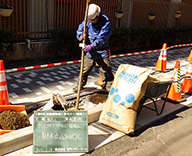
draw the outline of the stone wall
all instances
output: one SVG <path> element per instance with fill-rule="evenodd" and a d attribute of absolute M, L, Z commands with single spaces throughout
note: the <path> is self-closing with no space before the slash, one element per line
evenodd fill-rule
<path fill-rule="evenodd" d="M 4 62 L 10 62 L 17 61 L 30 60 L 41 59 L 53 57 L 55 56 L 55 52 L 51 47 L 51 41 L 32 41 L 29 42 L 25 41 L 27 42 L 14 43 L 13 46 L 13 50 L 10 51 L 6 53 L 6 54 L 3 58 Z M 4 45 L 5 47 L 8 45 Z"/>

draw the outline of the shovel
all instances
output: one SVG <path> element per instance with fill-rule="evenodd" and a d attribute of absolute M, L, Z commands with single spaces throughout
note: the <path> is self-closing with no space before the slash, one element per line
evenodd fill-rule
<path fill-rule="evenodd" d="M 79 110 L 79 105 L 80 93 L 81 89 L 82 75 L 84 63 L 84 50 L 83 52 L 84 46 L 82 46 L 81 55 L 81 65 L 79 77 L 78 88 L 77 95 L 76 104 L 76 108 L 75 106 L 74 110 Z M 86 29 L 87 19 L 89 4 L 91 0 L 87 0 L 86 5 L 85 15 L 84 20 L 84 24 L 83 39 L 83 43 L 81 44 L 85 45 L 86 35 Z"/>

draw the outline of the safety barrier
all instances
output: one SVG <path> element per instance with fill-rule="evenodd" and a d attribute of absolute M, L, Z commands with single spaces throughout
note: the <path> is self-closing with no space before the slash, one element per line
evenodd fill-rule
<path fill-rule="evenodd" d="M 43 68 L 57 66 L 70 64 L 79 63 L 82 61 L 80 60 L 74 60 L 76 61 L 71 61 L 65 62 L 55 63 L 40 65 L 25 67 L 16 68 L 10 69 L 5 70 L 5 73 L 18 72 L 16 71 L 30 70 L 34 69 Z M 159 52 L 162 50 L 160 49 L 156 50 L 154 50 L 146 51 L 137 52 L 122 54 L 112 55 L 111 58 L 121 57 L 128 56 L 137 55 L 150 53 Z M 170 49 L 178 47 L 192 46 L 192 43 L 188 43 L 190 44 L 184 44 L 176 45 L 168 47 L 167 46 L 167 50 Z"/>

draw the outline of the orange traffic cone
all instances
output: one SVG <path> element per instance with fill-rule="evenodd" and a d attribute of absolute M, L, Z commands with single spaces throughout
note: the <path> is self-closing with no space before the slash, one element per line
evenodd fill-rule
<path fill-rule="evenodd" d="M 103 80 L 102 82 L 102 78 L 103 77 L 99 76 L 99 80 L 94 82 L 94 84 L 101 86 L 104 85 Z M 110 48 L 108 51 L 109 55 L 109 59 L 111 59 L 111 55 Z"/>
<path fill-rule="evenodd" d="M 164 43 L 162 48 L 161 51 L 161 52 L 158 59 L 155 69 L 156 70 L 166 72 L 164 71 L 169 71 L 166 69 L 167 55 L 167 43 Z"/>
<path fill-rule="evenodd" d="M 9 100 L 7 88 L 7 85 L 5 75 L 5 71 L 4 67 L 3 60 L 0 60 L 0 105 L 10 105 Z"/>
<path fill-rule="evenodd" d="M 191 60 L 192 56 L 192 49 L 191 47 L 191 51 L 188 58 L 187 59 L 189 62 Z"/>
<path fill-rule="evenodd" d="M 181 102 L 186 100 L 182 98 L 181 95 L 180 79 L 180 61 L 176 61 L 176 62 L 173 73 L 173 77 L 170 79 L 172 79 L 177 82 L 173 82 L 170 89 L 168 94 L 167 99 L 174 102 Z"/>
<path fill-rule="evenodd" d="M 104 85 L 103 80 L 102 82 L 102 78 L 103 77 L 99 76 L 99 80 L 95 82 L 95 84 L 100 86 Z"/>
<path fill-rule="evenodd" d="M 181 91 L 187 93 L 192 93 L 192 57 L 191 59 L 186 73 L 186 76 L 189 76 L 191 78 L 184 78 L 183 85 L 182 83 Z"/>

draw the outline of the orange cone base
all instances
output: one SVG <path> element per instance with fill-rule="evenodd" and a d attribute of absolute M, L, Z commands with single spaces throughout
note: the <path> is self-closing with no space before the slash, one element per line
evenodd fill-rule
<path fill-rule="evenodd" d="M 0 91 L 0 105 L 10 105 L 9 100 L 8 94 L 7 90 L 3 91 Z"/>
<path fill-rule="evenodd" d="M 159 69 L 160 68 L 155 68 L 156 71 L 164 72 L 168 72 L 171 71 L 167 69 L 163 70 Z"/>
<path fill-rule="evenodd" d="M 102 86 L 104 83 L 99 81 L 96 82 Z"/>
<path fill-rule="evenodd" d="M 102 82 L 102 78 L 103 77 L 99 76 L 99 81 L 98 79 L 97 83 L 102 86 L 103 84 L 104 86 L 103 80 Z"/>
<path fill-rule="evenodd" d="M 167 99 L 168 100 L 175 102 L 182 102 L 187 100 L 181 97 L 181 92 L 175 92 L 175 88 L 174 85 L 171 85 L 171 86 Z"/>
<path fill-rule="evenodd" d="M 0 105 L 0 112 L 5 111 L 13 110 L 14 111 L 20 112 L 24 114 L 28 114 L 27 113 L 25 109 L 25 105 Z"/>
<path fill-rule="evenodd" d="M 192 79 L 189 79 L 185 78 L 182 85 L 181 90 L 182 92 L 187 93 L 192 93 Z"/>
<path fill-rule="evenodd" d="M 158 61 L 155 68 L 156 71 L 166 72 L 170 71 L 166 69 L 166 65 L 165 64 L 162 60 L 158 60 Z"/>

